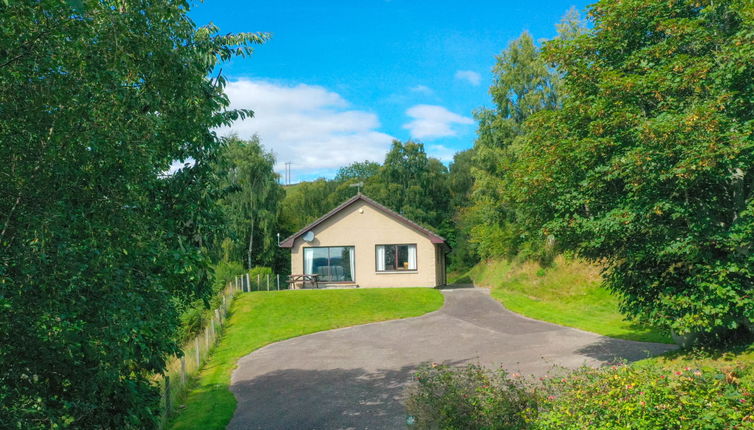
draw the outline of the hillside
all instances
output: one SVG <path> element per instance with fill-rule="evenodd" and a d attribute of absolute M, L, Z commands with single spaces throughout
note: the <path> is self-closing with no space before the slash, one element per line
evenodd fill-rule
<path fill-rule="evenodd" d="M 612 337 L 632 340 L 671 343 L 669 336 L 659 331 L 632 322 L 626 321 L 618 309 L 618 298 L 602 287 L 599 268 L 578 260 L 559 256 L 551 267 L 543 267 L 535 262 L 513 262 L 505 260 L 491 260 L 480 263 L 455 281 L 471 280 L 475 285 L 492 289 L 491 295 L 510 310 L 532 318 L 577 328 Z"/>

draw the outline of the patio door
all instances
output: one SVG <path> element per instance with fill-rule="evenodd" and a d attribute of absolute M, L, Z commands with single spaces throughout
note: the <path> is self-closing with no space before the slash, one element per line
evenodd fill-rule
<path fill-rule="evenodd" d="M 355 250 L 353 246 L 346 246 L 344 247 L 308 247 L 304 248 L 304 273 L 308 275 L 314 274 L 319 275 L 319 280 L 326 282 L 355 282 Z"/>

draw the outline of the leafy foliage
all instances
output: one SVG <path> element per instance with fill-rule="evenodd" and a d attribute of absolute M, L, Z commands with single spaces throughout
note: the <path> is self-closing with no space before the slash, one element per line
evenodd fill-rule
<path fill-rule="evenodd" d="M 219 36 L 215 27 L 197 28 L 187 16 L 188 4 L 125 0 L 69 2 L 47 1 L 13 1 L 0 6 L 0 278 L 0 400 L 0 420 L 6 428 L 150 428 L 157 425 L 159 394 L 151 375 L 162 372 L 167 356 L 178 351 L 175 341 L 180 306 L 210 294 L 209 260 L 203 248 L 218 224 L 210 164 L 222 145 L 211 131 L 251 112 L 225 110 L 224 77 L 207 78 L 221 60 L 251 53 L 251 45 L 263 42 L 266 36 L 249 34 Z M 165 174 L 175 160 L 194 160 L 171 175 Z"/>
<path fill-rule="evenodd" d="M 274 171 L 275 158 L 272 154 L 264 150 L 256 136 L 246 142 L 231 135 L 221 156 L 215 166 L 216 173 L 220 179 L 220 184 L 224 192 L 218 203 L 222 208 L 227 224 L 227 233 L 230 237 L 230 244 L 224 244 L 227 251 L 226 259 L 244 261 L 247 269 L 259 264 L 271 265 L 274 261 L 277 248 L 276 238 L 280 208 L 284 197 L 284 190 L 278 182 L 278 176 Z"/>
<path fill-rule="evenodd" d="M 693 365 L 677 368 L 662 366 L 651 362 L 632 365 L 619 365 L 597 369 L 585 367 L 572 371 L 556 368 L 552 374 L 535 380 L 500 370 L 495 373 L 475 365 L 459 368 L 432 365 L 421 368 L 416 375 L 417 383 L 409 389 L 408 412 L 416 418 L 415 428 L 426 429 L 582 429 L 614 429 L 659 430 L 751 428 L 754 424 L 754 370 L 751 365 L 741 366 L 720 365 L 704 366 Z"/>
<path fill-rule="evenodd" d="M 405 143 L 395 140 L 378 174 L 374 176 L 367 182 L 365 193 L 379 202 L 412 220 L 428 227 L 447 237 L 452 235 L 452 226 L 448 196 L 447 168 L 438 160 L 427 156 L 423 144 L 411 141 Z"/>
<path fill-rule="evenodd" d="M 314 181 L 301 183 L 296 185 L 286 187 L 283 203 L 282 224 L 288 235 L 294 233 L 323 215 L 335 207 L 341 202 L 336 195 L 336 191 L 338 187 L 338 182 L 321 178 Z M 356 193 L 353 189 L 351 193 Z"/>
<path fill-rule="evenodd" d="M 547 66 L 529 33 L 524 33 L 516 40 L 497 58 L 497 63 L 493 69 L 495 79 L 490 89 L 496 108 L 479 110 L 474 114 L 478 122 L 478 138 L 474 145 L 474 156 L 475 166 L 472 171 L 475 179 L 472 196 L 473 205 L 465 214 L 465 218 L 461 225 L 468 227 L 468 233 L 478 255 L 483 258 L 502 256 L 512 257 L 519 254 L 525 246 L 541 243 L 541 237 L 527 237 L 527 232 L 519 221 L 516 207 L 507 198 L 508 181 L 507 176 L 514 159 L 510 152 L 510 146 L 523 132 L 523 122 L 532 114 L 544 109 L 555 109 L 558 99 L 555 84 L 557 77 Z"/>
<path fill-rule="evenodd" d="M 362 162 L 355 162 L 348 166 L 343 167 L 339 169 L 335 177 L 335 181 L 340 182 L 345 182 L 353 179 L 358 180 L 366 180 L 378 174 L 380 167 L 379 163 L 368 161 Z"/>
<path fill-rule="evenodd" d="M 713 367 L 688 367 L 672 370 L 653 365 L 637 366 L 620 365 L 602 369 L 582 368 L 562 378 L 545 379 L 545 392 L 549 394 L 542 397 L 539 416 L 536 421 L 536 429 L 582 429 L 586 428 L 659 430 L 672 429 L 709 429 L 750 428 L 754 426 L 754 371 L 749 367 L 744 367 L 721 369 Z"/>
<path fill-rule="evenodd" d="M 754 20 L 750 1 L 601 1 L 592 8 L 594 30 L 571 40 L 555 40 L 546 44 L 545 53 L 563 74 L 563 109 L 538 113 L 525 124 L 529 133 L 512 148 L 517 161 L 512 168 L 510 194 L 531 229 L 555 235 L 561 245 L 593 261 L 606 263 L 606 284 L 621 296 L 623 312 L 632 317 L 682 333 L 735 327 L 743 320 L 754 320 L 754 254 L 751 250 L 754 233 L 754 76 Z"/>
<path fill-rule="evenodd" d="M 451 199 L 450 204 L 452 220 L 455 227 L 451 254 L 449 254 L 451 270 L 462 270 L 467 269 L 477 263 L 479 259 L 474 247 L 470 240 L 469 232 L 471 228 L 468 224 L 471 218 L 467 216 L 468 208 L 471 204 L 471 195 L 475 180 L 473 171 L 475 152 L 473 148 L 455 154 L 452 162 L 449 167 L 448 176 L 448 185 Z"/>
<path fill-rule="evenodd" d="M 416 420 L 410 428 L 425 429 L 502 429 L 525 429 L 532 428 L 527 418 L 536 412 L 538 398 L 535 391 L 528 386 L 526 380 L 516 375 L 510 375 L 502 369 L 492 372 L 478 365 L 469 365 L 459 368 L 452 368 L 445 365 L 432 364 L 421 367 L 415 375 L 417 383 L 411 388 L 406 405 L 409 416 Z"/>

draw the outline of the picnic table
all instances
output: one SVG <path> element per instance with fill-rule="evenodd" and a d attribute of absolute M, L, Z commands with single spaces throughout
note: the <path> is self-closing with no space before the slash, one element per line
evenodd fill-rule
<path fill-rule="evenodd" d="M 305 288 L 307 282 L 315 288 L 319 288 L 318 274 L 291 274 L 288 278 L 288 282 L 291 289 L 299 289 L 298 284 L 302 284 L 300 288 Z"/>

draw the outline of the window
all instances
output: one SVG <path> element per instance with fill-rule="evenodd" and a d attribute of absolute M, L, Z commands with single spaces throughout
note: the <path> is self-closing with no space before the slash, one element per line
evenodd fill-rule
<path fill-rule="evenodd" d="M 379 272 L 406 271 L 417 271 L 416 244 L 406 244 L 404 245 L 376 245 L 376 270 Z"/>
<path fill-rule="evenodd" d="M 355 270 L 354 247 L 306 247 L 304 250 L 304 274 L 315 274 L 319 275 L 319 280 L 327 282 L 353 282 Z"/>

